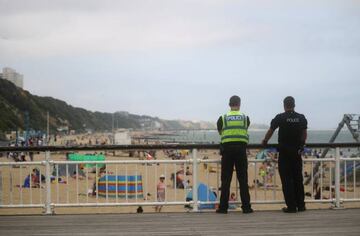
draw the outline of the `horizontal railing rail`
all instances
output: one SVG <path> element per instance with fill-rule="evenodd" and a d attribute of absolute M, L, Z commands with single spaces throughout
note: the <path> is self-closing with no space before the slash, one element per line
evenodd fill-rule
<path fill-rule="evenodd" d="M 152 145 L 154 144 L 144 145 L 139 145 L 135 144 L 133 145 L 95 145 L 73 146 L 46 146 L 12 147 L 0 147 L 0 152 L 31 151 L 45 152 L 46 151 L 54 152 L 59 151 L 88 151 L 111 150 L 148 150 L 171 149 L 219 149 L 221 144 L 160 144 Z M 349 143 L 307 143 L 305 147 L 314 148 L 337 148 L 335 147 L 344 148 L 360 148 L 360 143 L 353 142 Z M 280 146 L 277 144 L 269 144 L 265 145 L 259 144 L 248 144 L 247 147 L 249 149 L 277 148 Z"/>

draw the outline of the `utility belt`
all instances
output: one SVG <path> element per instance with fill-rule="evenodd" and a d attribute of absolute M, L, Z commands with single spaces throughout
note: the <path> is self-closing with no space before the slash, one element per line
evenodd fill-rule
<path fill-rule="evenodd" d="M 220 154 L 222 155 L 225 149 L 226 150 L 231 150 L 241 148 L 245 148 L 246 150 L 247 144 L 248 143 L 237 141 L 235 142 L 231 142 L 221 143 L 220 146 Z"/>
<path fill-rule="evenodd" d="M 304 146 L 302 145 L 283 145 L 279 144 L 279 147 L 277 149 L 279 153 L 285 153 L 292 154 L 300 156 L 304 149 Z"/>

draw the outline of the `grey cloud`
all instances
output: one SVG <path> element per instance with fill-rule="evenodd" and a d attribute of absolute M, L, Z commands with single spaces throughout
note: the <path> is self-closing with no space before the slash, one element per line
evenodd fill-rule
<path fill-rule="evenodd" d="M 37 95 L 54 96 L 71 104 L 93 110 L 106 111 L 127 110 L 131 112 L 171 118 L 215 120 L 221 112 L 226 111 L 228 96 L 238 94 L 244 99 L 243 108 L 255 122 L 268 123 L 271 117 L 282 110 L 281 103 L 284 96 L 291 94 L 297 98 L 299 111 L 309 114 L 311 127 L 331 127 L 338 122 L 337 115 L 350 111 L 357 112 L 360 105 L 356 99 L 359 85 L 359 43 L 360 35 L 359 14 L 360 4 L 356 1 L 332 1 L 326 0 L 310 1 L 218 1 L 214 0 L 158 1 L 97 1 L 93 0 L 75 1 L 8 1 L 0 0 L 0 66 L 12 66 L 25 75 L 25 87 Z"/>

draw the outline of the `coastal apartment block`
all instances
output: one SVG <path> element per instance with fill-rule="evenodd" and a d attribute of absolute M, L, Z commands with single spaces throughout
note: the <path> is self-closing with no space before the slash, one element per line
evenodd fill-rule
<path fill-rule="evenodd" d="M 23 88 L 23 75 L 19 73 L 18 73 L 13 69 L 8 67 L 4 67 L 2 71 L 2 73 L 0 73 L 0 77 L 9 81 L 16 85 L 18 87 Z"/>

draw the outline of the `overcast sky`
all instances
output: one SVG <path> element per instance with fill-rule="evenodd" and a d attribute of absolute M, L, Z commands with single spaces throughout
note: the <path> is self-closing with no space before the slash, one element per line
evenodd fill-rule
<path fill-rule="evenodd" d="M 79 0 L 0 0 L 0 67 L 10 66 L 24 75 L 25 89 L 36 95 L 55 97 L 75 106 L 103 112 L 126 111 L 137 114 L 144 114 L 167 119 L 178 119 L 216 121 L 219 115 L 227 111 L 229 96 L 236 94 L 242 98 L 242 111 L 249 115 L 252 122 L 268 124 L 276 114 L 282 112 L 282 99 L 290 94 L 296 98 L 296 110 L 308 116 L 309 128 L 318 129 L 336 128 L 344 113 L 360 113 L 360 1 L 352 0 L 278 1 L 262 0 L 241 1 L 209 0 L 165 0 L 161 1 Z"/>

